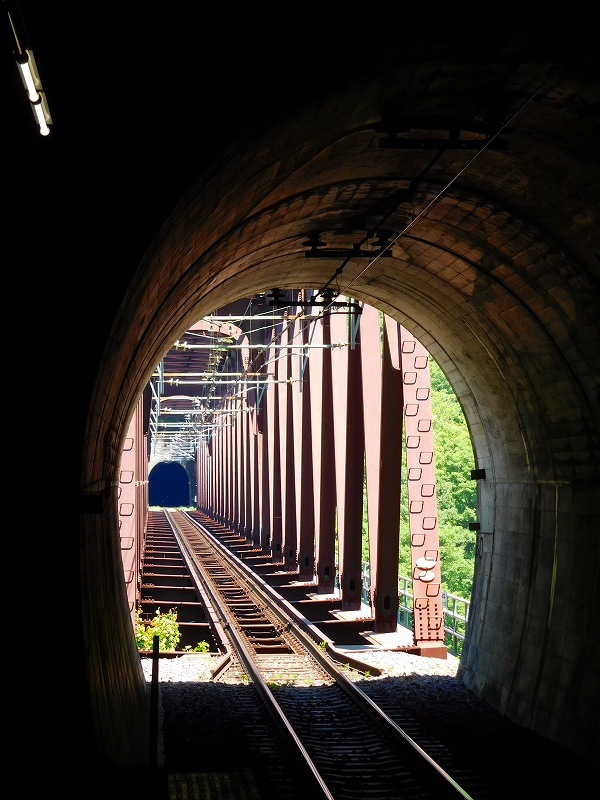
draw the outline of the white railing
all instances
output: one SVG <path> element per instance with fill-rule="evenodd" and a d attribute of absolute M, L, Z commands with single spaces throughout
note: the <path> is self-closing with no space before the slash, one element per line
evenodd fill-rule
<path fill-rule="evenodd" d="M 445 643 L 449 652 L 456 656 L 461 655 L 469 617 L 470 601 L 449 593 L 443 593 Z M 414 601 L 412 587 L 412 579 L 405 576 L 398 576 L 398 596 L 399 600 L 398 623 L 412 631 L 414 623 L 413 614 Z M 366 605 L 370 605 L 370 566 L 368 562 L 362 562 L 362 600 Z"/>

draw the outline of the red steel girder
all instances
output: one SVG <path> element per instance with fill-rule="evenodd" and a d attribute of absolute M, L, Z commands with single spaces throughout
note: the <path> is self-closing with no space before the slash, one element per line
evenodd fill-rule
<path fill-rule="evenodd" d="M 331 594 L 335 588 L 335 519 L 336 505 L 334 440 L 332 420 L 333 406 L 331 363 L 331 350 L 326 348 L 311 350 L 310 365 L 311 425 L 313 457 L 313 477 L 315 520 L 315 541 L 317 594 Z M 330 317 L 327 315 L 315 321 L 312 341 L 314 345 L 330 344 Z"/>
<path fill-rule="evenodd" d="M 429 360 L 429 354 L 423 345 L 406 329 L 402 328 L 402 367 L 405 408 L 405 424 L 408 497 L 414 607 L 414 643 L 427 650 L 429 655 L 445 658 L 448 652 L 445 646 L 444 617 L 442 599 L 434 445 Z"/>
<path fill-rule="evenodd" d="M 361 317 L 360 330 L 363 394 L 370 561 L 371 601 L 375 632 L 393 632 L 397 629 L 398 597 L 398 575 L 403 398 L 398 324 L 386 317 L 383 331 L 381 330 L 380 315 L 377 309 L 365 305 Z"/>
<path fill-rule="evenodd" d="M 339 580 L 343 610 L 360 610 L 362 599 L 362 530 L 364 462 L 364 434 L 360 346 L 350 347 L 350 342 L 355 340 L 349 327 L 354 324 L 354 317 L 346 313 L 331 313 L 331 340 L 345 345 L 331 350 L 334 413 L 332 421 L 334 430 L 339 572 Z"/>

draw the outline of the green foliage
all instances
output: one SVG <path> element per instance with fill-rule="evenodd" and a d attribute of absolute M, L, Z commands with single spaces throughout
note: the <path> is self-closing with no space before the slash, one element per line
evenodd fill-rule
<path fill-rule="evenodd" d="M 430 358 L 430 367 L 432 394 L 433 429 L 435 446 L 436 484 L 442 579 L 442 590 L 467 599 L 471 597 L 475 551 L 475 536 L 468 528 L 468 524 L 476 519 L 477 495 L 476 482 L 470 479 L 470 473 L 474 466 L 474 458 L 471 440 L 461 407 L 450 385 L 437 364 Z"/>
<path fill-rule="evenodd" d="M 159 639 L 159 651 L 174 651 L 181 637 L 178 623 L 176 610 L 172 609 L 162 614 L 159 607 L 150 623 L 144 622 L 141 618 L 141 610 L 136 610 L 136 641 L 138 650 L 153 650 L 153 637 L 158 635 Z"/>
<path fill-rule="evenodd" d="M 203 653 L 209 652 L 209 644 L 204 640 L 199 642 L 193 649 L 189 644 L 182 649 L 186 652 L 190 652 Z"/>

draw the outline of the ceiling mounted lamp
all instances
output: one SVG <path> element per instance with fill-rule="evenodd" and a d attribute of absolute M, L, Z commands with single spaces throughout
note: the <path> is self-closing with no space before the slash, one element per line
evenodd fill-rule
<path fill-rule="evenodd" d="M 26 41 L 26 35 L 20 37 L 16 27 L 14 15 L 8 10 L 8 15 L 16 46 L 14 53 L 18 68 L 31 105 L 32 112 L 40 130 L 41 136 L 48 136 L 50 132 L 50 127 L 52 120 L 34 56 L 33 51 L 21 45 L 21 40 Z"/>
<path fill-rule="evenodd" d="M 39 76 L 33 53 L 30 49 L 16 55 L 17 65 L 21 74 L 22 80 L 26 89 L 34 116 L 39 126 L 41 135 L 45 136 L 49 135 L 52 121 L 44 91 Z"/>

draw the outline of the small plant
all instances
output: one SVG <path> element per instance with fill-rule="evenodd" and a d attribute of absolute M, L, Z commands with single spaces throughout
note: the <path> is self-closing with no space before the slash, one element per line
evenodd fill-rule
<path fill-rule="evenodd" d="M 267 682 L 268 688 L 278 688 L 282 686 L 291 686 L 296 685 L 297 681 L 299 680 L 299 676 L 296 674 L 289 674 L 286 676 L 280 673 L 273 675 L 271 681 Z"/>
<path fill-rule="evenodd" d="M 327 647 L 327 642 L 325 641 L 321 641 L 320 643 L 319 641 L 318 647 L 323 651 L 325 651 Z"/>
<path fill-rule="evenodd" d="M 186 652 L 205 653 L 209 652 L 209 644 L 205 641 L 200 641 L 197 645 L 192 648 L 189 644 L 182 649 Z"/>
<path fill-rule="evenodd" d="M 141 609 L 136 610 L 136 643 L 139 650 L 152 650 L 154 637 L 159 636 L 159 650 L 164 651 L 174 651 L 181 638 L 181 634 L 177 620 L 177 611 L 172 609 L 162 614 L 159 607 L 154 616 L 150 622 L 144 622 L 141 617 Z"/>

